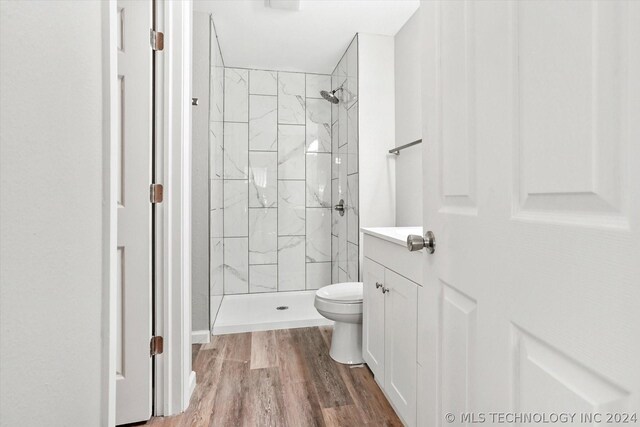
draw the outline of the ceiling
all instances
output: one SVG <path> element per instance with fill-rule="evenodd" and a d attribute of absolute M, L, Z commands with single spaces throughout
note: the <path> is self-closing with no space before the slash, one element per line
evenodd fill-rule
<path fill-rule="evenodd" d="M 394 36 L 419 7 L 419 0 L 299 0 L 300 11 L 268 8 L 265 0 L 193 0 L 194 11 L 212 13 L 222 51 L 225 66 L 323 73 L 331 73 L 355 34 L 359 32 Z"/>

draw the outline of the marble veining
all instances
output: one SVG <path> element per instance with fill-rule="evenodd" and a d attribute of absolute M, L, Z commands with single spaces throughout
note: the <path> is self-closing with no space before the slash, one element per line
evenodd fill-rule
<path fill-rule="evenodd" d="M 264 70 L 250 70 L 250 94 L 269 95 L 277 95 L 277 72 Z"/>
<path fill-rule="evenodd" d="M 218 75 L 218 81 L 211 84 L 212 102 L 210 113 L 210 225 L 211 231 L 210 260 L 211 286 L 223 286 L 226 294 L 311 290 L 358 275 L 357 100 L 357 71 L 347 63 L 355 51 L 353 42 L 332 76 L 328 75 L 212 67 L 212 75 Z M 344 85 L 343 100 L 339 105 L 331 104 L 321 98 L 320 91 L 333 89 Z M 346 214 L 341 218 L 332 208 L 341 199 L 345 200 Z"/>
<path fill-rule="evenodd" d="M 249 273 L 248 266 L 248 238 L 224 238 L 224 294 L 233 294 L 248 293 L 248 277 Z"/>
<path fill-rule="evenodd" d="M 341 198 L 345 199 L 346 203 L 347 187 L 347 164 L 348 160 L 347 149 L 347 145 L 343 145 L 345 146 L 340 147 L 338 154 L 339 163 L 338 174 L 338 189 Z"/>
<path fill-rule="evenodd" d="M 248 178 L 248 123 L 236 123 L 224 122 L 224 179 L 244 179 Z"/>
<path fill-rule="evenodd" d="M 307 153 L 306 170 L 306 178 L 307 192 L 306 203 L 307 207 L 322 207 L 331 208 L 331 153 Z"/>
<path fill-rule="evenodd" d="M 301 235 L 305 234 L 305 220 L 306 216 L 305 203 L 305 180 L 295 181 L 278 181 L 278 235 Z"/>
<path fill-rule="evenodd" d="M 285 125 L 278 125 L 278 179 L 305 179 L 305 131 L 303 126 Z"/>
<path fill-rule="evenodd" d="M 358 172 L 358 104 L 356 103 L 347 111 L 347 151 L 348 155 L 347 166 L 347 173 L 352 174 Z"/>
<path fill-rule="evenodd" d="M 306 268 L 306 289 L 309 290 L 319 289 L 320 288 L 332 284 L 331 262 L 322 262 L 320 263 L 307 263 Z"/>
<path fill-rule="evenodd" d="M 278 238 L 278 274 L 279 278 L 278 291 L 282 291 L 301 290 L 305 289 L 306 270 L 305 259 L 305 236 L 287 236 Z"/>
<path fill-rule="evenodd" d="M 211 179 L 223 179 L 223 166 L 224 158 L 223 135 L 224 126 L 222 122 L 210 122 L 209 129 L 209 175 Z"/>
<path fill-rule="evenodd" d="M 347 103 L 347 107 L 351 107 L 357 100 L 358 96 L 358 85 L 357 77 L 358 79 L 357 47 L 357 43 L 352 43 L 348 49 L 346 56 L 347 62 L 347 76 L 345 88 L 346 95 L 345 100 Z"/>
<path fill-rule="evenodd" d="M 248 236 L 248 180 L 224 180 L 224 237 L 244 237 Z"/>
<path fill-rule="evenodd" d="M 277 152 L 249 152 L 249 207 L 277 207 Z"/>
<path fill-rule="evenodd" d="M 338 236 L 339 240 L 338 249 L 338 267 L 343 269 L 346 273 L 347 267 L 347 238 L 345 237 L 347 234 L 347 223 L 346 216 L 342 216 L 339 221 L 338 228 Z"/>
<path fill-rule="evenodd" d="M 332 125 L 331 138 L 332 144 L 331 142 L 332 149 L 331 147 L 332 157 L 332 179 L 338 178 L 338 172 L 341 160 L 338 154 L 339 153 L 338 136 L 338 129 L 339 125 L 337 122 Z"/>
<path fill-rule="evenodd" d="M 347 181 L 347 207 L 346 211 L 347 223 L 347 240 L 352 243 L 358 244 L 359 240 L 359 230 L 358 221 L 359 217 L 358 198 L 358 174 L 349 175 Z"/>
<path fill-rule="evenodd" d="M 244 69 L 230 68 L 225 68 L 224 91 L 224 120 L 235 122 L 248 122 L 248 70 Z"/>
<path fill-rule="evenodd" d="M 224 67 L 220 66 L 214 66 L 211 68 L 212 78 L 210 89 L 210 102 L 211 104 L 209 113 L 210 121 L 222 122 L 224 119 L 223 115 L 224 109 L 223 101 L 224 102 L 223 90 L 224 86 Z"/>
<path fill-rule="evenodd" d="M 338 204 L 340 200 L 340 195 L 338 191 L 339 186 L 338 185 L 338 179 L 334 179 L 331 181 L 332 185 L 332 207 Z M 331 231 L 332 235 L 338 236 L 338 226 L 340 217 L 339 212 L 335 210 L 332 210 L 332 214 Z"/>
<path fill-rule="evenodd" d="M 306 74 L 306 98 L 318 98 L 322 99 L 320 92 L 322 90 L 331 91 L 331 76 L 327 75 L 317 74 Z"/>
<path fill-rule="evenodd" d="M 336 204 L 341 198 L 345 201 L 345 215 L 341 216 L 334 212 L 331 223 L 332 233 L 331 241 L 332 280 L 341 282 L 351 280 L 357 280 L 358 274 L 358 210 L 357 137 L 357 84 L 357 39 L 350 44 L 347 51 L 338 64 L 332 76 L 332 84 L 334 88 L 342 85 L 341 100 L 339 104 L 332 106 L 332 138 L 331 142 L 332 164 L 332 204 Z M 349 150 L 349 139 L 353 145 Z M 350 59 L 353 63 L 349 64 Z"/>
<path fill-rule="evenodd" d="M 224 248 L 223 239 L 219 237 L 210 238 L 210 295 L 220 295 L 224 292 L 223 285 L 224 263 L 223 252 Z"/>
<path fill-rule="evenodd" d="M 223 188 L 223 180 L 210 180 L 210 221 L 210 237 L 223 237 L 223 215 L 224 211 Z"/>
<path fill-rule="evenodd" d="M 326 262 L 331 261 L 331 235 L 330 231 L 331 209 L 321 208 L 307 208 L 306 217 L 307 215 L 307 225 L 306 258 L 307 262 Z"/>
<path fill-rule="evenodd" d="M 249 210 L 249 264 L 274 264 L 278 262 L 278 258 L 277 249 L 278 245 L 277 240 L 277 209 L 273 208 L 253 208 Z"/>
<path fill-rule="evenodd" d="M 305 75 L 301 73 L 296 73 L 278 72 L 278 122 L 282 124 L 305 124 Z"/>
<path fill-rule="evenodd" d="M 331 106 L 332 124 L 335 124 L 338 120 L 338 104 L 333 104 L 332 102 Z M 331 80 L 331 88 L 332 90 L 338 87 L 338 83 L 337 82 L 338 80 L 336 75 L 332 73 Z"/>
<path fill-rule="evenodd" d="M 347 144 L 347 112 L 345 103 L 340 103 L 338 110 L 338 146 L 341 147 Z"/>
<path fill-rule="evenodd" d="M 338 265 L 338 256 L 339 240 L 338 236 L 332 235 L 332 246 L 331 269 L 331 277 L 332 283 L 338 283 L 339 278 L 338 273 L 339 268 Z"/>
<path fill-rule="evenodd" d="M 341 268 L 338 268 L 338 277 L 339 277 L 338 281 L 341 282 L 347 282 L 348 280 L 348 276 L 345 270 Z"/>
<path fill-rule="evenodd" d="M 249 150 L 258 150 L 277 151 L 277 96 L 251 95 L 250 98 L 249 133 Z"/>
<path fill-rule="evenodd" d="M 323 99 L 315 99 L 307 98 L 306 105 L 306 142 L 307 152 L 322 152 L 331 153 L 331 114 L 330 103 Z"/>
<path fill-rule="evenodd" d="M 305 99 L 300 95 L 278 95 L 278 122 L 281 124 L 305 124 Z"/>
<path fill-rule="evenodd" d="M 210 237 L 224 237 L 224 209 L 214 209 L 209 212 Z"/>
<path fill-rule="evenodd" d="M 347 277 L 349 281 L 359 281 L 358 256 L 358 245 L 349 242 L 347 246 Z"/>
<path fill-rule="evenodd" d="M 277 269 L 277 265 L 250 265 L 249 270 L 249 293 L 272 292 L 277 291 L 277 282 L 278 278 Z"/>

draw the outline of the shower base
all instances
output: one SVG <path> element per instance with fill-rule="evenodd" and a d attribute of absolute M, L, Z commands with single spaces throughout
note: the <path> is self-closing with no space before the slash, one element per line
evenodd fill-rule
<path fill-rule="evenodd" d="M 332 321 L 325 318 L 318 313 L 314 306 L 315 291 L 294 291 L 290 292 L 280 292 L 236 295 L 228 295 L 223 297 L 217 316 L 212 328 L 212 335 L 294 328 L 316 326 L 333 325 Z"/>

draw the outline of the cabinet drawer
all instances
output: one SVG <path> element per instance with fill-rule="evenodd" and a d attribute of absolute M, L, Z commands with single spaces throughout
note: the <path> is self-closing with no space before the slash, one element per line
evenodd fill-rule
<path fill-rule="evenodd" d="M 364 256 L 409 279 L 417 284 L 422 285 L 422 263 L 423 251 L 409 252 L 406 247 L 375 237 L 365 234 L 363 244 Z"/>

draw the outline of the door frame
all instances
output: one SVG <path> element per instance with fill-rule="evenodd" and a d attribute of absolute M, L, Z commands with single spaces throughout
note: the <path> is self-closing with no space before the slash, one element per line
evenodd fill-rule
<path fill-rule="evenodd" d="M 165 200 L 156 207 L 155 228 L 155 275 L 156 279 L 155 300 L 155 333 L 164 337 L 164 353 L 155 359 L 154 415 L 160 416 L 172 415 L 185 411 L 196 383 L 196 378 L 191 366 L 191 113 L 191 96 L 192 78 L 191 74 L 192 36 L 192 0 L 178 2 L 155 0 L 157 30 L 171 37 L 165 37 L 163 52 L 156 57 L 156 180 L 164 184 Z"/>
<path fill-rule="evenodd" d="M 158 30 L 172 36 L 165 38 L 165 48 L 156 58 L 156 128 L 156 181 L 164 185 L 165 200 L 155 207 L 155 234 L 154 333 L 164 337 L 164 352 L 156 357 L 154 366 L 153 415 L 166 416 L 183 412 L 188 405 L 197 380 L 191 366 L 191 183 L 190 175 L 191 137 L 191 84 L 192 0 L 174 2 L 163 0 L 154 0 Z M 115 379 L 117 324 L 117 144 L 117 6 L 115 1 L 102 2 L 102 28 L 103 118 L 102 141 L 103 209 L 102 232 L 103 246 L 102 269 L 103 292 L 102 317 L 102 358 L 100 374 L 102 381 L 101 425 L 115 426 L 116 383 Z"/>

